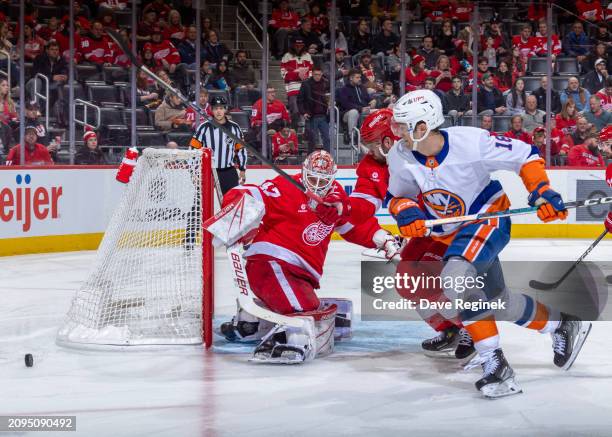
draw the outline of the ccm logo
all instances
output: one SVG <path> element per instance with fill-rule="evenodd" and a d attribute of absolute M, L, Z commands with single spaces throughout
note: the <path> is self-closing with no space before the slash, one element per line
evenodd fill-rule
<path fill-rule="evenodd" d="M 49 188 L 43 187 L 30 187 L 32 180 L 31 175 L 27 174 L 25 176 L 17 175 L 16 178 L 17 188 L 10 188 L 6 187 L 0 190 L 0 219 L 4 222 L 8 222 L 14 220 L 18 222 L 22 222 L 22 228 L 23 232 L 27 232 L 31 229 L 32 216 L 41 221 L 49 218 L 54 219 L 58 219 L 58 203 L 59 199 L 62 194 L 62 186 Z"/>
<path fill-rule="evenodd" d="M 603 204 L 612 203 L 612 197 L 604 197 L 606 198 L 591 199 L 585 200 L 584 203 L 585 206 L 590 206 L 598 204 Z"/>

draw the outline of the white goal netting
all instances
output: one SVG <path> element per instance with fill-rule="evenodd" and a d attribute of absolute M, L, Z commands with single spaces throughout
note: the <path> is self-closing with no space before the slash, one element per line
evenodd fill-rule
<path fill-rule="evenodd" d="M 76 293 L 64 325 L 58 332 L 57 342 L 64 345 L 117 345 L 196 344 L 202 342 L 203 263 L 202 246 L 202 151 L 146 149 L 139 159 L 134 173 L 119 204 L 112 217 L 99 249 L 89 277 Z"/>

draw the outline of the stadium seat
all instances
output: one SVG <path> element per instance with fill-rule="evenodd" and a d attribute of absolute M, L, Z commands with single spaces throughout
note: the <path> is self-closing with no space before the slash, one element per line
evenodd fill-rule
<path fill-rule="evenodd" d="M 542 76 L 546 75 L 547 71 L 547 58 L 543 57 L 538 57 L 534 56 L 529 59 L 528 66 L 528 74 L 535 76 Z"/>
<path fill-rule="evenodd" d="M 577 60 L 573 57 L 558 57 L 556 60 L 557 74 L 561 76 L 574 76 L 579 74 L 579 70 Z"/>
<path fill-rule="evenodd" d="M 188 132 L 170 132 L 166 134 L 167 142 L 173 141 L 177 143 L 180 148 L 188 148 L 191 137 L 192 139 L 192 134 Z"/>
<path fill-rule="evenodd" d="M 500 18 L 504 21 L 509 21 L 514 20 L 516 16 L 517 16 L 519 11 L 518 8 L 509 7 L 507 8 L 500 8 L 499 12 L 500 16 Z"/>
<path fill-rule="evenodd" d="M 129 127 L 125 124 L 121 109 L 115 108 L 101 108 L 100 137 L 100 143 L 104 144 L 124 146 L 128 146 L 130 141 Z"/>
<path fill-rule="evenodd" d="M 88 94 L 89 100 L 95 104 L 103 106 L 107 105 L 112 106 L 123 105 L 119 97 L 117 88 L 113 85 L 97 85 L 93 86 L 88 86 Z"/>
<path fill-rule="evenodd" d="M 554 77 L 552 78 L 553 84 L 553 89 L 558 90 L 556 91 L 561 91 L 567 88 L 568 77 L 559 76 L 558 77 Z"/>
<path fill-rule="evenodd" d="M 249 115 L 245 112 L 241 111 L 237 112 L 230 112 L 229 114 L 234 122 L 235 122 L 239 125 L 243 132 L 244 133 L 245 133 L 249 130 L 250 126 L 250 119 Z"/>
<path fill-rule="evenodd" d="M 139 131 L 137 134 L 137 147 L 143 149 L 147 147 L 156 147 L 158 148 L 165 147 L 166 143 L 165 135 L 163 133 L 155 131 Z"/>
<path fill-rule="evenodd" d="M 149 114 L 145 110 L 141 108 L 137 108 L 135 113 L 136 115 L 136 126 L 138 130 L 153 130 L 153 126 L 149 117 Z M 129 127 L 131 126 L 132 114 L 132 109 L 123 111 L 124 120 L 124 124 Z"/>
<path fill-rule="evenodd" d="M 125 10 L 123 11 L 114 11 L 114 17 L 116 22 L 119 27 L 131 27 L 132 21 L 132 14 L 131 10 Z"/>
<path fill-rule="evenodd" d="M 93 65 L 75 65 L 75 79 L 80 82 L 83 82 L 87 80 L 101 80 L 100 74 L 97 67 Z"/>
<path fill-rule="evenodd" d="M 413 22 L 407 23 L 406 28 L 406 35 L 412 37 L 421 37 L 425 36 L 425 23 L 423 22 L 418 22 L 417 21 Z"/>
<path fill-rule="evenodd" d="M 540 87 L 540 78 L 538 77 L 534 77 L 524 76 L 520 78 L 523 79 L 525 83 L 525 92 L 530 93 L 534 91 Z"/>
<path fill-rule="evenodd" d="M 130 78 L 130 70 L 123 67 L 117 66 L 107 66 L 103 68 L 103 77 L 104 81 L 108 84 L 113 84 L 116 82 L 129 82 Z"/>
<path fill-rule="evenodd" d="M 83 85 L 79 83 L 73 83 L 74 95 L 74 99 L 81 99 L 85 100 L 89 97 Z M 63 98 L 67 101 L 69 96 L 69 90 L 70 86 L 68 84 L 64 84 L 61 89 Z"/>
<path fill-rule="evenodd" d="M 510 128 L 511 116 L 508 116 L 503 115 L 499 116 L 494 116 L 493 119 L 493 131 L 498 132 L 505 132 L 509 130 Z"/>

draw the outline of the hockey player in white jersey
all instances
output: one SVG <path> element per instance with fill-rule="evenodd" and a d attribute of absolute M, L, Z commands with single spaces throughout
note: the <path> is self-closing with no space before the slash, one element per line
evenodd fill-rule
<path fill-rule="evenodd" d="M 495 318 L 514 321 L 518 325 L 553 335 L 554 365 L 567 370 L 575 360 L 592 324 L 555 310 L 525 295 L 510 293 L 505 286 L 498 255 L 509 241 L 511 224 L 509 217 L 440 226 L 429 229 L 425 227 L 425 220 L 504 210 L 511 205 L 499 182 L 490 178 L 494 170 L 509 170 L 518 174 L 527 188 L 529 205 L 540 205 L 537 214 L 543 222 L 567 218 L 567 211 L 560 195 L 551 188 L 544 166 L 537 149 L 521 141 L 500 136 L 491 136 L 486 130 L 470 127 L 440 128 L 444 121 L 441 101 L 432 91 L 420 90 L 405 94 L 394 106 L 394 133 L 401 138 L 391 150 L 387 158 L 390 174 L 389 191 L 394 197 L 389 204 L 389 210 L 397 222 L 401 234 L 408 238 L 428 235 L 446 241 L 450 245 L 444 256 L 444 267 L 440 277 L 467 278 L 486 277 L 486 285 L 477 292 L 487 300 L 502 299 L 508 303 L 504 311 L 459 311 L 459 317 L 472 337 L 482 362 L 483 376 L 475 384 L 485 397 L 499 397 L 522 392 L 501 349 Z M 460 296 L 457 290 L 445 284 L 444 293 L 453 303 Z M 419 207 L 416 199 L 420 193 L 425 207 Z"/>

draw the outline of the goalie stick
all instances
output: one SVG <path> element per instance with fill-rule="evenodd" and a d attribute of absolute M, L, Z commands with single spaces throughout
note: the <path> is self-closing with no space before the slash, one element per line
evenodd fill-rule
<path fill-rule="evenodd" d="M 546 283 L 535 280 L 530 280 L 528 285 L 532 288 L 540 290 L 551 290 L 558 287 L 571 273 L 597 245 L 606 235 L 608 233 L 605 229 L 597 238 L 578 259 L 567 271 L 560 279 L 555 282 L 551 283 Z"/>
<path fill-rule="evenodd" d="M 314 193 L 306 189 L 304 185 L 294 179 L 288 174 L 274 163 L 263 157 L 259 151 L 242 139 L 235 135 L 227 128 L 208 115 L 206 112 L 194 104 L 177 89 L 167 83 L 140 62 L 120 35 L 114 30 L 106 27 L 105 31 L 109 36 L 120 48 L 128 57 L 134 66 L 143 71 L 169 92 L 175 95 L 186 105 L 194 109 L 201 117 L 210 122 L 217 128 L 221 129 L 226 135 L 234 141 L 236 145 L 242 145 L 247 148 L 250 152 L 264 164 L 268 165 L 278 174 L 302 192 L 311 199 L 319 203 L 323 203 L 322 199 Z"/>
<path fill-rule="evenodd" d="M 537 212 L 540 205 L 536 206 L 493 212 L 489 212 L 453 217 L 437 219 L 425 220 L 425 226 L 429 228 L 434 226 L 480 220 L 526 214 Z M 575 208 L 608 204 L 612 204 L 612 197 L 602 197 L 600 198 L 594 198 L 577 201 L 567 202 L 565 204 L 566 209 L 571 209 Z"/>

